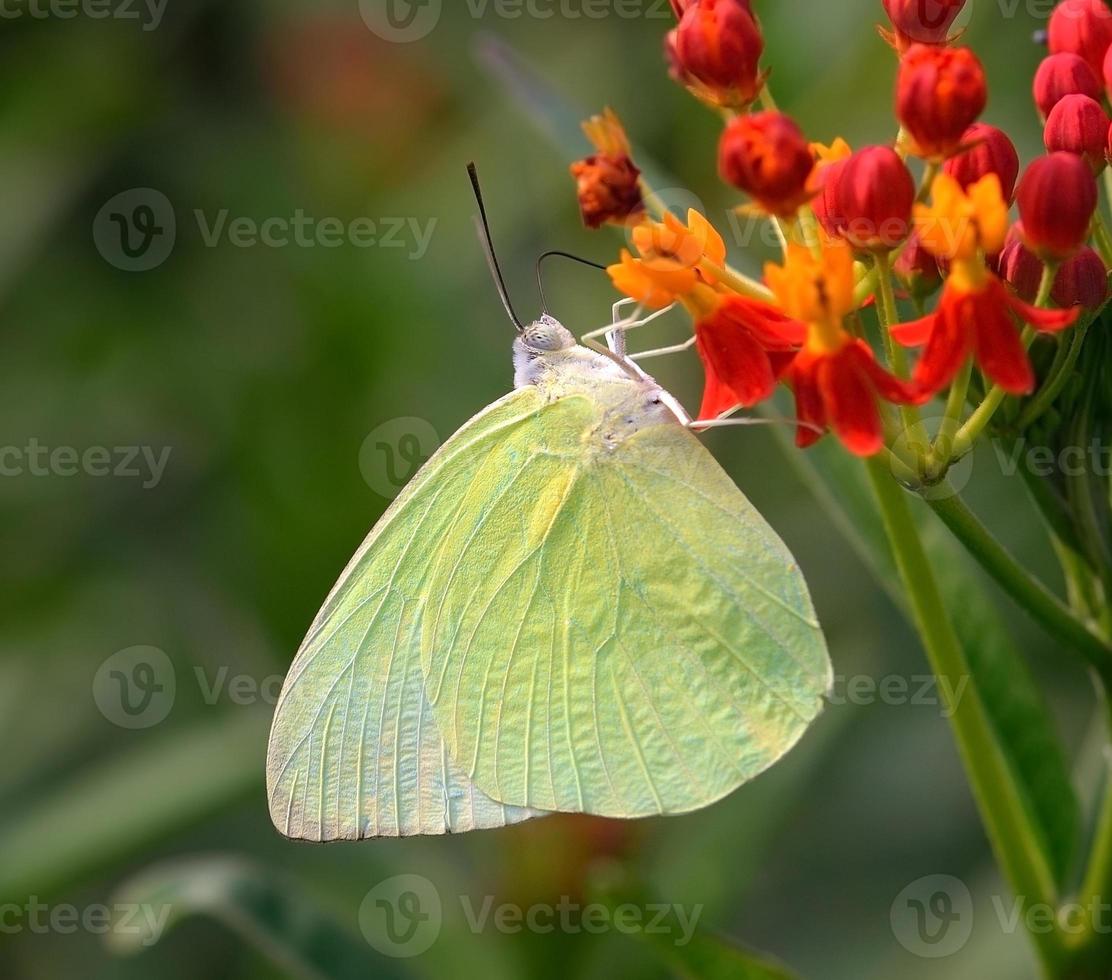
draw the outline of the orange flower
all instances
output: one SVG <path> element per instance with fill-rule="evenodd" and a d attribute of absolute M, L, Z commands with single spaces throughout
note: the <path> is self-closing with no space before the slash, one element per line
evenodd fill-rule
<path fill-rule="evenodd" d="M 846 332 L 843 320 L 854 308 L 854 260 L 849 246 L 831 242 L 816 256 L 801 246 L 791 246 L 784 266 L 767 265 L 765 277 L 786 315 L 808 324 L 807 341 L 783 374 L 794 390 L 800 422 L 796 443 L 803 448 L 818 440 L 821 430 L 831 427 L 850 451 L 859 456 L 872 456 L 883 448 L 883 429 L 878 403 L 881 399 L 902 404 L 918 400 L 913 389 L 878 365 L 868 345 Z"/>
<path fill-rule="evenodd" d="M 933 181 L 931 205 L 916 205 L 914 219 L 919 239 L 925 248 L 938 258 L 960 262 L 976 260 L 979 254 L 996 255 L 1004 247 L 1009 224 L 1008 206 L 1003 196 L 999 177 L 994 173 L 987 174 L 964 190 L 953 176 L 943 172 Z"/>
<path fill-rule="evenodd" d="M 687 226 L 670 213 L 665 213 L 662 223 L 646 219 L 633 229 L 631 237 L 640 257 L 636 258 L 627 250 L 622 250 L 620 262 L 609 267 L 607 271 L 618 290 L 648 308 L 657 309 L 667 306 L 690 293 L 700 284 L 713 284 L 713 277 L 700 267 L 705 262 L 719 267 L 725 262 L 726 248 L 723 240 L 704 216 L 690 209 Z"/>

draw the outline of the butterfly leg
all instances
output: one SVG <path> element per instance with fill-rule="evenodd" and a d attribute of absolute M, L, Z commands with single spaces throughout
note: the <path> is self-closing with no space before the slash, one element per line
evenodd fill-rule
<path fill-rule="evenodd" d="M 781 417 L 765 417 L 757 418 L 749 416 L 737 418 L 724 417 L 716 419 L 696 420 L 685 423 L 685 427 L 698 433 L 711 429 L 732 426 L 781 425 L 795 426 L 809 429 L 821 435 L 825 431 L 820 427 L 814 424 L 800 420 Z"/>
<path fill-rule="evenodd" d="M 678 353 L 684 352 L 691 349 L 696 343 L 696 338 L 693 336 L 686 341 L 680 344 L 650 350 L 629 355 L 630 360 L 636 361 Z"/>
<path fill-rule="evenodd" d="M 581 341 L 587 346 L 592 346 L 591 342 L 605 336 L 611 344 L 612 353 L 619 354 L 613 347 L 615 341 L 610 338 L 617 338 L 632 330 L 645 326 L 671 311 L 674 304 L 656 311 L 646 317 L 640 316 L 644 309 L 638 305 L 629 317 L 614 322 L 584 335 Z M 615 317 L 622 303 L 615 304 Z"/>

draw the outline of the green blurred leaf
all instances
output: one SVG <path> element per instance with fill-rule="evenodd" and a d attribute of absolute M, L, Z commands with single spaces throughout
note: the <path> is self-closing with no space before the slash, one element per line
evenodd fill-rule
<path fill-rule="evenodd" d="M 31 892 L 39 896 L 67 887 L 87 874 L 164 839 L 168 833 L 219 810 L 262 782 L 269 710 L 243 710 L 217 721 L 194 726 L 169 728 L 159 736 L 143 731 L 138 746 L 89 767 L 70 781 L 61 783 L 49 796 L 21 809 L 15 817 L 0 823 L 0 899 L 24 901 Z"/>
<path fill-rule="evenodd" d="M 114 907 L 152 909 L 154 916 L 134 915 L 129 928 L 122 928 L 120 919 L 106 936 L 110 947 L 118 954 L 134 955 L 158 942 L 166 931 L 191 916 L 208 915 L 235 931 L 292 976 L 309 980 L 363 980 L 370 975 L 383 978 L 401 976 L 392 962 L 373 952 L 361 939 L 344 928 L 307 896 L 297 883 L 272 874 L 250 862 L 234 857 L 206 856 L 157 864 L 132 878 L 114 895 Z"/>
<path fill-rule="evenodd" d="M 686 980 L 794 980 L 795 974 L 765 955 L 751 951 L 700 926 L 704 905 L 678 906 L 672 903 L 664 915 L 628 932 L 629 936 L 649 948 L 680 977 Z M 651 901 L 648 890 L 640 883 L 629 878 L 629 868 L 613 864 L 598 866 L 590 885 L 597 900 L 609 908 L 614 922 L 621 922 L 623 906 L 635 911 L 663 908 L 662 904 Z"/>
<path fill-rule="evenodd" d="M 794 980 L 796 975 L 780 964 L 737 946 L 728 940 L 709 933 L 697 932 L 688 945 L 680 947 L 667 943 L 663 937 L 646 936 L 663 959 L 670 964 L 677 974 L 687 980 Z"/>

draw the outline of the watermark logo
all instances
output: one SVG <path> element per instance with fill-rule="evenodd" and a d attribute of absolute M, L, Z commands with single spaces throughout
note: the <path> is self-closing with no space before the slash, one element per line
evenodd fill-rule
<path fill-rule="evenodd" d="M 139 645 L 118 651 L 102 663 L 95 676 L 93 684 L 94 701 L 104 717 L 114 724 L 126 729 L 146 729 L 161 723 L 172 710 L 176 693 L 176 678 L 173 665 L 166 653 L 156 647 Z"/>
<path fill-rule="evenodd" d="M 173 206 L 165 194 L 152 188 L 134 188 L 115 195 L 100 210 L 93 222 L 93 235 L 96 248 L 104 259 L 118 269 L 130 272 L 149 271 L 163 264 L 172 252 L 176 238 L 176 218 Z"/>
<path fill-rule="evenodd" d="M 384 40 L 395 43 L 411 43 L 427 37 L 439 23 L 442 11 L 442 0 L 359 0 L 360 15 L 369 29 Z"/>
<path fill-rule="evenodd" d="M 973 925 L 973 910 L 972 897 L 967 886 L 958 878 L 948 875 L 937 874 L 919 878 L 903 889 L 892 903 L 890 917 L 892 931 L 899 943 L 907 950 L 917 956 L 925 958 L 940 958 L 955 954 L 963 948 L 971 936 Z"/>
<path fill-rule="evenodd" d="M 375 428 L 364 440 L 359 453 L 359 467 L 365 481 L 373 491 L 386 499 L 394 499 L 440 446 L 439 434 L 427 420 L 413 417 L 392 419 Z"/>
<path fill-rule="evenodd" d="M 438 940 L 442 923 L 442 907 L 439 892 L 430 880 L 416 874 L 404 874 L 387 879 L 368 892 L 360 906 L 358 916 L 359 926 L 367 942 L 382 954 L 397 958 L 407 958 L 417 956 L 427 951 Z"/>

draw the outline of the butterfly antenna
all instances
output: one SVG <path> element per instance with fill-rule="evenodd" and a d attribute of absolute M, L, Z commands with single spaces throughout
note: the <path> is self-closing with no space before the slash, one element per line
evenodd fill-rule
<path fill-rule="evenodd" d="M 536 267 L 537 281 L 542 310 L 546 314 L 551 315 L 545 296 L 543 280 L 543 271 L 542 267 L 545 260 L 551 257 L 558 257 L 568 259 L 597 270 L 606 271 L 606 266 L 570 253 L 558 250 L 548 250 L 537 259 Z"/>
<path fill-rule="evenodd" d="M 524 331 L 525 327 L 513 307 L 495 250 L 487 214 L 475 164 L 470 162 L 467 168 L 480 214 L 476 217 L 476 225 L 492 276 L 507 314 L 519 333 Z"/>

